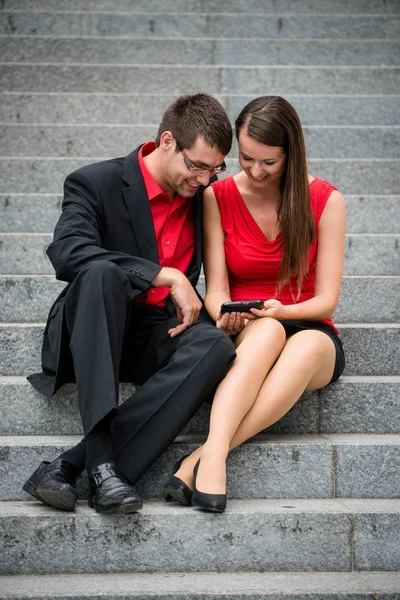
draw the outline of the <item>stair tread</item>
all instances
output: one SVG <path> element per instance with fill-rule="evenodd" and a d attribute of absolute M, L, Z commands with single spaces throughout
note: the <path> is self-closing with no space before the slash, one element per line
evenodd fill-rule
<path fill-rule="evenodd" d="M 218 573 L 214 572 L 191 573 L 185 572 L 153 573 L 119 573 L 48 575 L 17 575 L 0 578 L 0 584 L 4 600 L 8 600 L 23 594 L 27 598 L 40 597 L 46 598 L 45 594 L 51 594 L 51 598 L 64 597 L 67 589 L 69 598 L 83 598 L 96 596 L 98 598 L 131 598 L 166 597 L 173 593 L 185 594 L 184 599 L 198 598 L 197 594 L 206 599 L 218 593 L 218 598 L 235 597 L 239 594 L 243 597 L 279 600 L 282 594 L 282 599 L 298 598 L 298 594 L 306 593 L 309 600 L 317 600 L 326 596 L 331 598 L 333 593 L 340 594 L 339 598 L 346 598 L 348 594 L 361 594 L 356 598 L 363 598 L 366 593 L 398 592 L 400 588 L 400 572 L 367 572 L 322 572 L 318 573 L 272 572 L 259 573 L 255 572 Z"/>

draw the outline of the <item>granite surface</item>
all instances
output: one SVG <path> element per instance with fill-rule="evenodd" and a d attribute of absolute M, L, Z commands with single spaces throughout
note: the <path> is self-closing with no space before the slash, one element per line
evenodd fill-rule
<path fill-rule="evenodd" d="M 218 573 L 213 572 L 193 573 L 173 573 L 131 574 L 127 573 L 111 574 L 40 576 L 21 576 L 0 577 L 0 585 L 4 595 L 4 600 L 15 600 L 18 593 L 18 600 L 59 600 L 75 599 L 83 600 L 134 599 L 148 600 L 152 599 L 163 600 L 301 600 L 357 600 L 376 599 L 379 592 L 379 600 L 397 600 L 400 587 L 400 574 L 395 572 L 311 573 L 280 572 Z"/>
<path fill-rule="evenodd" d="M 398 65 L 400 43 L 394 39 L 321 39 L 317 40 L 281 39 L 254 39 L 245 38 L 226 39 L 210 38 L 204 39 L 170 38 L 116 38 L 77 38 L 72 45 L 69 40 L 64 38 L 49 38 L 32 35 L 23 39 L 10 36 L 2 41 L 2 62 L 41 63 L 75 63 L 97 64 L 101 55 L 101 64 L 131 64 L 252 65 L 259 64 L 262 55 L 264 64 L 282 65 L 365 66 L 383 66 Z M 163 31 L 155 34 L 164 35 Z"/>
<path fill-rule="evenodd" d="M 344 194 L 361 195 L 366 193 L 374 195 L 379 194 L 398 194 L 398 174 L 400 167 L 400 160 L 358 159 L 310 159 L 309 163 L 311 174 L 331 182 Z M 63 183 L 66 176 L 73 171 L 87 164 L 113 157 L 108 155 L 104 156 L 96 156 L 92 154 L 88 157 L 72 158 L 36 158 L 32 157 L 20 158 L 0 158 L 0 168 L 2 175 L 0 182 L 0 194 L 19 193 L 59 194 L 62 190 Z M 239 170 L 238 160 L 228 158 L 226 176 L 236 174 Z"/>
<path fill-rule="evenodd" d="M 53 12 L 43 12 L 39 15 L 22 13 L 4 10 L 0 12 L 0 34 L 68 36 L 73 35 L 80 37 L 84 36 L 137 37 L 180 37 L 199 38 L 203 37 L 248 38 L 335 38 L 397 38 L 400 30 L 399 20 L 393 15 L 344 15 L 328 11 L 329 15 L 313 14 L 291 14 L 267 15 L 260 13 L 255 20 L 250 8 L 243 14 L 233 14 L 229 5 L 229 14 L 221 12 L 222 7 L 218 4 L 218 15 L 215 7 L 208 15 L 202 2 L 202 12 L 197 14 L 183 14 L 178 11 L 172 14 L 164 10 L 160 13 L 151 13 L 148 7 L 143 14 L 136 9 L 136 14 L 129 13 L 121 14 L 111 11 L 106 14 L 99 12 L 87 12 L 83 15 L 72 12 L 65 12 L 62 20 Z M 186 6 L 184 13 L 190 12 Z"/>
<path fill-rule="evenodd" d="M 347 377 L 343 376 L 338 382 L 319 391 L 306 393 L 282 419 L 267 430 L 268 433 L 279 434 L 310 433 L 400 433 L 400 377 Z M 68 384 L 62 387 L 54 397 L 48 398 L 35 390 L 24 377 L 0 377 L 0 391 L 1 435 L 80 435 L 82 432 L 79 415 L 76 388 L 75 384 Z M 210 404 L 204 404 L 184 429 L 183 434 L 204 434 L 208 431 Z M 122 401 L 134 392 L 134 387 L 130 384 L 120 384 L 120 397 Z"/>
<path fill-rule="evenodd" d="M 32 93 L 0 93 L 0 118 L 3 123 L 109 124 L 153 124 L 159 122 L 164 111 L 175 100 L 175 95 L 151 93 L 142 94 L 112 93 L 82 94 L 39 92 Z M 396 125 L 400 119 L 400 110 L 397 97 L 376 95 L 349 96 L 345 95 L 300 95 L 292 94 L 285 97 L 292 103 L 299 115 L 303 125 L 320 125 L 324 126 L 347 125 Z M 225 106 L 232 121 L 236 119 L 241 109 L 253 98 L 252 94 L 239 94 L 229 95 L 216 94 L 217 99 Z"/>

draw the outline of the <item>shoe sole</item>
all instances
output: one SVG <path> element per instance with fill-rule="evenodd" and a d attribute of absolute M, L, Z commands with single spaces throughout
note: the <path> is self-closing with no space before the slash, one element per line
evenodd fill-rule
<path fill-rule="evenodd" d="M 114 514 L 128 514 L 132 513 L 137 512 L 143 508 L 143 502 L 138 502 L 110 508 L 106 509 L 100 509 L 96 507 L 92 503 L 88 501 L 88 506 L 96 511 L 96 513 L 101 514 L 109 515 Z"/>
<path fill-rule="evenodd" d="M 211 508 L 200 506 L 193 504 L 193 507 L 197 509 L 205 512 L 222 513 L 226 510 L 225 509 Z"/>
<path fill-rule="evenodd" d="M 166 502 L 174 501 L 174 500 L 185 506 L 191 506 L 191 502 L 188 502 L 183 490 L 174 487 L 170 487 L 166 486 L 164 489 Z"/>
<path fill-rule="evenodd" d="M 69 491 L 51 490 L 43 490 L 37 489 L 36 493 L 36 497 L 43 502 L 48 505 L 59 510 L 67 511 L 71 512 L 75 509 L 77 500 L 77 496 Z"/>
<path fill-rule="evenodd" d="M 127 514 L 141 510 L 143 507 L 143 503 L 141 500 L 136 502 L 123 505 L 119 505 L 102 509 L 95 506 L 93 500 L 90 495 L 88 498 L 88 507 L 93 509 L 99 514 Z"/>
<path fill-rule="evenodd" d="M 31 480 L 27 480 L 23 486 L 24 491 L 36 499 L 54 508 L 61 510 L 70 512 L 74 510 L 77 502 L 77 496 L 69 491 L 51 490 L 39 490 Z"/>

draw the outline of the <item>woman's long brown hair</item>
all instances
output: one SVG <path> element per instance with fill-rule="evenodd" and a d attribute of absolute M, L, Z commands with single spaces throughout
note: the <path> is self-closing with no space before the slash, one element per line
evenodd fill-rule
<path fill-rule="evenodd" d="M 303 281 L 308 272 L 308 258 L 309 250 L 315 236 L 315 225 L 311 207 L 304 137 L 300 121 L 295 109 L 284 98 L 277 96 L 265 96 L 254 99 L 244 107 L 235 122 L 236 136 L 238 140 L 241 128 L 245 127 L 248 135 L 252 138 L 266 145 L 283 147 L 286 154 L 286 167 L 281 179 L 281 199 L 277 208 L 278 222 L 280 226 L 283 244 L 283 255 L 278 282 L 278 293 L 283 286 L 289 284 L 292 277 L 297 277 L 298 289 L 297 300 L 300 294 Z"/>

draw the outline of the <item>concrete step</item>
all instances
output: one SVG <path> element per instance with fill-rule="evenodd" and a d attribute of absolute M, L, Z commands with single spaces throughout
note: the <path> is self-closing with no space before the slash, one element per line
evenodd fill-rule
<path fill-rule="evenodd" d="M 301 399 L 286 416 L 267 430 L 267 434 L 343 433 L 400 433 L 400 377 L 343 376 L 337 383 L 317 391 L 304 393 Z M 0 381 L 0 411 L 2 415 L 0 435 L 81 435 L 82 431 L 75 384 L 67 384 L 52 398 L 46 397 L 36 391 L 23 376 L 1 376 Z M 205 435 L 208 430 L 210 414 L 210 405 L 205 403 L 182 432 L 186 435 Z M 125 383 L 120 385 L 120 401 L 125 401 L 134 391 L 134 385 Z"/>
<path fill-rule="evenodd" d="M 331 182 L 337 186 L 343 194 L 364 195 L 399 194 L 398 175 L 400 168 L 400 160 L 364 159 L 310 159 L 309 163 L 310 173 Z M 64 178 L 74 170 L 90 163 L 109 158 L 112 156 L 95 156 L 76 158 L 37 158 L 33 157 L 19 158 L 4 158 L 0 156 L 0 171 L 3 175 L 0 179 L 0 194 L 59 194 L 62 189 Z M 226 175 L 232 175 L 240 171 L 237 159 L 228 159 Z"/>
<path fill-rule="evenodd" d="M 119 14 L 115 12 L 88 12 L 87 7 L 83 15 L 73 12 L 23 12 L 7 10 L 0 11 L 0 33 L 4 35 L 89 36 L 141 37 L 236 38 L 333 38 L 398 38 L 400 31 L 400 20 L 394 15 L 383 15 L 337 14 L 335 5 L 334 13 L 322 15 L 314 14 L 285 14 L 284 8 L 280 14 L 273 15 L 260 13 L 256 15 L 250 10 L 242 14 L 208 13 L 204 10 L 197 14 L 185 12 L 168 13 L 164 11 L 157 13 L 150 11 Z"/>
<path fill-rule="evenodd" d="M 3 156 L 18 157 L 30 156 L 47 157 L 88 156 L 92 153 L 97 156 L 119 156 L 127 154 L 144 140 L 155 139 L 159 125 L 92 125 L 0 124 L 0 138 L 4 142 Z M 304 126 L 308 158 L 372 158 L 376 157 L 394 159 L 400 157 L 400 126 L 328 126 Z M 237 143 L 235 139 L 229 156 L 236 157 L 238 153 Z"/>
<path fill-rule="evenodd" d="M 344 274 L 349 275 L 376 275 L 395 276 L 400 274 L 400 233 L 398 234 L 346 234 L 346 241 Z M 52 234 L 32 233 L 1 233 L 0 238 L 0 274 L 20 275 L 27 274 L 53 274 L 54 270 L 46 254 L 46 250 L 52 239 Z"/>
<path fill-rule="evenodd" d="M 400 344 L 400 324 L 339 324 L 340 333 L 346 353 L 346 375 L 395 375 L 400 374 L 399 350 Z M 1 375 L 23 375 L 38 371 L 41 367 L 40 356 L 44 324 L 16 324 L 0 323 L 0 336 L 3 340 L 3 344 L 0 350 Z"/>
<path fill-rule="evenodd" d="M 231 452 L 227 465 L 228 497 L 234 498 L 400 498 L 400 434 L 305 434 L 278 436 L 265 435 L 256 438 Z M 0 500 L 24 500 L 30 498 L 22 489 L 22 485 L 42 460 L 52 460 L 79 441 L 80 437 L 72 436 L 10 436 L 0 437 L 0 473 L 2 482 Z M 139 493 L 146 498 L 163 498 L 163 487 L 177 459 L 193 450 L 204 440 L 204 436 L 180 435 L 175 442 L 142 477 L 136 485 Z M 81 496 L 86 498 L 88 485 L 86 473 L 80 478 L 79 491 Z"/>
<path fill-rule="evenodd" d="M 2 193 L 0 197 L 1 231 L 7 233 L 29 232 L 39 233 L 52 232 L 61 212 L 62 194 L 6 194 Z M 400 219 L 399 214 L 400 196 L 390 195 L 349 195 L 345 195 L 347 217 L 346 229 L 348 233 L 400 233 Z"/>
<path fill-rule="evenodd" d="M 159 122 L 164 111 L 175 99 L 175 94 L 123 94 L 104 93 L 87 94 L 83 93 L 3 92 L 0 96 L 0 122 L 6 123 L 83 124 L 150 124 Z M 298 112 L 303 125 L 373 125 L 397 125 L 400 121 L 400 97 L 378 95 L 372 96 L 361 95 L 357 96 L 321 95 L 286 95 L 287 100 L 293 104 Z M 233 123 L 241 110 L 255 95 L 216 95 L 226 108 Z"/>
<path fill-rule="evenodd" d="M 112 0 L 69 0 L 68 5 L 69 11 L 88 11 L 118 13 L 124 12 L 133 13 L 147 12 L 149 13 L 160 12 L 165 14 L 178 12 L 245 13 L 261 12 L 266 14 L 299 13 L 299 0 L 280 0 L 279 4 L 271 0 L 247 0 L 245 6 L 242 0 L 231 0 L 228 6 L 223 6 L 215 0 L 176 0 L 170 3 L 166 3 L 162 0 L 134 0 L 121 0 L 117 3 Z M 391 14 L 400 13 L 400 9 L 397 0 L 354 0 L 350 3 L 346 0 L 335 0 L 335 13 L 368 13 Z M 5 10 L 54 11 L 65 11 L 66 5 L 62 0 L 2 0 L 1 8 Z M 309 14 L 332 13 L 332 0 L 301 0 L 301 13 Z"/>
<path fill-rule="evenodd" d="M 3 91 L 28 92 L 72 92 L 106 92 L 143 93 L 150 92 L 178 94 L 196 92 L 200 89 L 205 92 L 213 94 L 233 94 L 239 90 L 243 93 L 257 95 L 264 94 L 266 89 L 271 94 L 320 94 L 322 89 L 325 94 L 373 94 L 378 91 L 382 94 L 399 94 L 399 67 L 367 67 L 253 66 L 249 67 L 219 66 L 177 66 L 165 65 L 159 66 L 101 65 L 85 65 L 0 63 L 0 75 Z"/>
<path fill-rule="evenodd" d="M 140 513 L 121 517 L 101 517 L 83 504 L 79 505 L 75 513 L 62 513 L 32 502 L 16 503 L 0 503 L 0 517 L 7 542 L 7 552 L 0 566 L 1 572 L 9 574 L 75 573 L 181 571 L 329 571 L 400 570 L 400 500 L 308 500 L 238 500 L 230 502 L 226 513 L 218 516 L 192 509 L 155 502 L 148 502 Z"/>
<path fill-rule="evenodd" d="M 0 584 L 3 600 L 66 600 L 65 590 L 68 590 L 68 599 L 75 600 L 124 600 L 213 600 L 299 600 L 300 597 L 309 600 L 330 600 L 333 593 L 335 600 L 365 600 L 379 597 L 380 600 L 395 600 L 400 586 L 400 572 L 304 573 L 281 573 L 277 572 L 265 573 L 244 572 L 226 573 L 169 573 L 144 574 L 120 573 L 87 575 L 83 574 L 55 575 L 6 576 L 0 577 Z"/>
<path fill-rule="evenodd" d="M 334 319 L 342 323 L 391 323 L 400 321 L 400 277 L 392 276 L 345 276 L 342 282 L 341 295 Z M 66 284 L 56 280 L 53 275 L 0 275 L 0 322 L 42 322 L 46 320 L 49 308 L 54 300 Z M 205 292 L 204 280 L 202 277 L 197 287 L 200 293 L 204 298 Z M 380 302 L 380 298 L 385 298 L 384 304 Z"/>
<path fill-rule="evenodd" d="M 390 39 L 368 39 L 294 40 L 272 38 L 254 39 L 231 38 L 222 40 L 210 38 L 194 40 L 186 37 L 181 38 L 110 38 L 107 30 L 104 37 L 94 38 L 73 37 L 73 44 L 70 37 L 20 36 L 1 36 L 2 62 L 55 63 L 80 63 L 95 64 L 99 62 L 99 55 L 103 64 L 133 64 L 250 65 L 259 64 L 261 55 L 263 64 L 284 65 L 295 65 L 348 66 L 352 65 L 373 66 L 398 65 L 400 61 L 400 42 Z"/>

